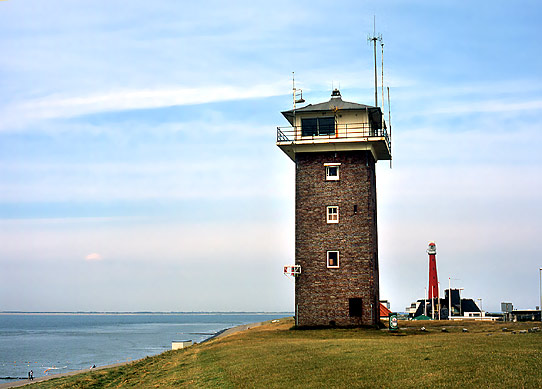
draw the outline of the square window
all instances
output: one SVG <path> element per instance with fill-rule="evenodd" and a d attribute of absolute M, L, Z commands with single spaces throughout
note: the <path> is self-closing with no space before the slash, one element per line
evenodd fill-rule
<path fill-rule="evenodd" d="M 327 267 L 330 268 L 339 268 L 339 251 L 327 251 Z"/>
<path fill-rule="evenodd" d="M 326 166 L 326 180 L 339 180 L 339 166 Z"/>
<path fill-rule="evenodd" d="M 338 206 L 328 206 L 327 209 L 327 223 L 338 223 L 339 221 L 339 215 Z"/>

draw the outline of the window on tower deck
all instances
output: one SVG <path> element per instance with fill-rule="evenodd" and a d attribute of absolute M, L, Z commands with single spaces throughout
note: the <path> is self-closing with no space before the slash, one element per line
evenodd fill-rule
<path fill-rule="evenodd" d="M 325 166 L 326 180 L 331 181 L 335 181 L 339 180 L 339 169 L 340 163 L 325 163 L 324 166 Z"/>
<path fill-rule="evenodd" d="M 319 135 L 335 135 L 335 118 L 333 117 L 321 117 L 323 118 L 318 118 L 318 129 Z"/>
<path fill-rule="evenodd" d="M 339 251 L 327 251 L 327 267 L 330 268 L 339 268 Z"/>
<path fill-rule="evenodd" d="M 324 136 L 335 135 L 335 117 L 322 117 L 320 118 L 301 118 L 301 128 L 302 136 Z"/>
<path fill-rule="evenodd" d="M 308 118 L 306 119 L 301 119 L 302 135 L 303 136 L 313 136 L 318 135 L 318 126 L 317 119 L 315 118 Z"/>
<path fill-rule="evenodd" d="M 328 206 L 327 209 L 327 223 L 338 223 L 339 221 L 339 213 L 338 206 Z"/>

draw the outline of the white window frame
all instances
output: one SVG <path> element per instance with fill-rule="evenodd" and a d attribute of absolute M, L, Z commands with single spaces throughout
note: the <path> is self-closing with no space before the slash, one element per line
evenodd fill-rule
<path fill-rule="evenodd" d="M 339 223 L 339 207 L 337 206 L 327 206 L 326 209 L 326 220 L 328 224 Z M 332 210 L 334 210 L 337 212 L 332 212 Z"/>
<path fill-rule="evenodd" d="M 339 258 L 339 251 L 335 250 L 330 250 L 332 251 L 327 251 L 326 260 L 327 269 L 328 268 L 339 268 L 339 263 L 340 265 Z M 337 263 L 335 266 L 331 266 L 330 263 L 330 253 L 336 253 L 337 255 Z"/>
<path fill-rule="evenodd" d="M 339 180 L 339 176 L 340 168 L 341 163 L 324 163 L 325 170 L 326 176 L 326 180 L 328 181 L 332 181 Z M 337 170 L 337 174 L 335 175 L 329 175 L 330 167 L 335 167 Z"/>

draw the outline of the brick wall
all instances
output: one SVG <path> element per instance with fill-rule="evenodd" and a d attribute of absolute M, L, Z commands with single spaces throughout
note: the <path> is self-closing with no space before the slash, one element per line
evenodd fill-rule
<path fill-rule="evenodd" d="M 303 326 L 335 325 L 339 326 L 366 325 L 376 324 L 378 320 L 379 284 L 377 241 L 375 162 L 370 153 L 365 151 L 350 152 L 300 153 L 296 154 L 296 237 L 296 264 L 301 265 L 302 274 L 296 279 L 295 296 L 298 325 Z M 339 181 L 326 181 L 324 163 L 341 163 L 339 170 Z M 362 317 L 350 316 L 349 303 L 350 298 L 362 298 Z M 339 224 L 328 224 L 326 217 L 326 206 L 339 206 Z M 339 250 L 339 268 L 327 268 L 327 254 L 328 250 Z M 356 205 L 358 212 L 353 212 Z"/>

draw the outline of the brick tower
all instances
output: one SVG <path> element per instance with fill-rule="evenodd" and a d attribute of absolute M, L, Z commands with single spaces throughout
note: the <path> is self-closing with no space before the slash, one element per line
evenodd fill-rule
<path fill-rule="evenodd" d="M 391 160 L 391 145 L 380 108 L 343 101 L 340 92 L 335 88 L 330 101 L 293 109 L 282 113 L 292 126 L 277 129 L 277 146 L 294 161 L 296 166 L 295 224 L 295 266 L 288 267 L 296 275 L 295 286 L 295 306 L 296 326 L 346 326 L 375 325 L 379 319 L 379 285 L 375 162 L 379 160 Z"/>

